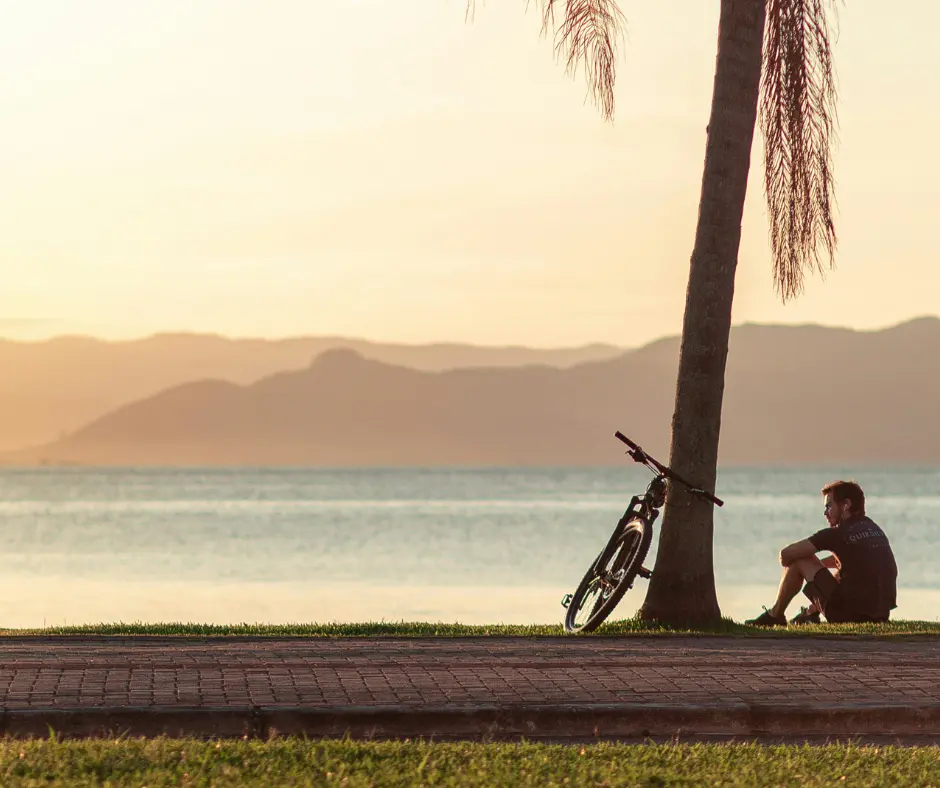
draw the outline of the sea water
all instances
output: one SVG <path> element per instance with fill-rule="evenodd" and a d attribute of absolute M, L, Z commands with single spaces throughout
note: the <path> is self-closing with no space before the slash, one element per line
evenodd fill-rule
<path fill-rule="evenodd" d="M 370 470 L 274 469 L 7 469 L 0 471 L 0 626 L 15 627 L 126 621 L 266 622 L 431 621 L 474 623 L 558 623 L 562 618 L 561 596 L 573 589 L 608 537 L 632 495 L 643 490 L 649 477 L 640 467 L 619 468 Z M 899 606 L 893 617 L 934 621 L 940 617 L 940 469 L 722 469 L 717 492 L 726 505 L 715 511 L 715 576 L 722 613 L 741 621 L 771 604 L 779 577 L 779 549 L 825 526 L 820 487 L 835 478 L 857 478 L 868 494 L 868 514 L 887 531 L 899 564 Z M 630 616 L 641 603 L 647 582 L 639 579 L 613 617 Z M 657 528 L 647 566 L 653 567 L 659 532 Z"/>

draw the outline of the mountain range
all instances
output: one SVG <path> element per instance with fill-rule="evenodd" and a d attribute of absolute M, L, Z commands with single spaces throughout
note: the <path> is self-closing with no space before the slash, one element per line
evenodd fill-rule
<path fill-rule="evenodd" d="M 145 339 L 113 342 L 87 337 L 63 337 L 37 342 L 0 341 L 0 452 L 51 442 L 124 404 L 194 380 L 215 379 L 246 385 L 276 373 L 307 366 L 314 357 L 329 349 L 350 348 L 367 358 L 421 370 L 433 371 L 474 366 L 503 367 L 537 363 L 562 367 L 618 355 L 625 349 L 603 344 L 546 350 L 521 347 L 485 347 L 457 344 L 401 345 L 338 337 L 303 337 L 280 340 L 234 339 L 213 335 L 187 334 L 159 334 Z"/>
<path fill-rule="evenodd" d="M 532 362 L 522 366 L 471 366 L 460 369 L 420 369 L 365 356 L 361 349 L 341 348 L 320 352 L 301 369 L 277 372 L 249 384 L 209 379 L 194 380 L 122 406 L 46 446 L 5 455 L 6 463 L 73 463 L 99 465 L 312 465 L 316 466 L 555 465 L 606 465 L 622 462 L 621 447 L 611 436 L 619 428 L 664 460 L 667 455 L 679 345 L 677 338 L 666 338 L 637 349 L 564 367 Z M 922 318 L 880 331 L 866 332 L 811 326 L 744 325 L 733 329 L 726 378 L 720 459 L 723 465 L 834 465 L 940 464 L 940 318 Z"/>

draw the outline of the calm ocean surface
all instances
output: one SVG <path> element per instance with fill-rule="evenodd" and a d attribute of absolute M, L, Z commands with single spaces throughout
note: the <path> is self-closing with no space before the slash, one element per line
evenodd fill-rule
<path fill-rule="evenodd" d="M 294 622 L 369 620 L 417 620 L 474 623 L 561 622 L 561 595 L 572 590 L 610 533 L 633 493 L 641 492 L 649 477 L 641 468 L 616 469 L 496 470 L 135 470 L 41 469 L 0 471 L 0 626 L 18 627 L 107 621 Z M 885 529 L 893 543 L 900 570 L 898 618 L 939 619 L 940 610 L 940 470 L 818 469 L 727 470 L 721 473 L 717 492 L 727 504 L 716 512 L 716 576 L 722 612 L 741 621 L 771 604 L 779 572 L 778 549 L 824 526 L 819 488 L 836 477 L 856 477 L 867 491 L 869 514 Z M 619 616 L 631 615 L 641 603 L 646 583 L 640 580 L 618 609 Z"/>

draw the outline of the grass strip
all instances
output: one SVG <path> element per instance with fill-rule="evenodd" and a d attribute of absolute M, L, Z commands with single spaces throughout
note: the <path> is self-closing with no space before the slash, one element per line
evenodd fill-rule
<path fill-rule="evenodd" d="M 741 744 L 553 745 L 529 743 L 461 743 L 310 741 L 288 738 L 265 741 L 164 739 L 0 741 L 0 783 L 5 786 L 190 786 L 275 786 L 279 785 L 406 786 L 652 786 L 699 785 L 732 786 L 815 786 L 828 785 L 881 786 L 940 785 L 940 748 L 842 745 L 804 746 Z"/>
<path fill-rule="evenodd" d="M 531 637 L 572 636 L 565 633 L 561 625 L 466 625 L 457 623 L 389 622 L 388 621 L 355 623 L 211 624 L 173 622 L 161 623 L 105 623 L 71 626 L 53 626 L 42 628 L 0 629 L 1 636 L 74 635 L 134 636 L 267 637 L 498 637 L 509 636 Z M 577 635 L 577 637 L 707 635 L 749 637 L 865 636 L 883 638 L 940 635 L 940 622 L 898 620 L 880 624 L 821 624 L 768 629 L 744 625 L 726 618 L 715 626 L 690 628 L 663 626 L 633 618 L 606 623 L 594 633 Z"/>

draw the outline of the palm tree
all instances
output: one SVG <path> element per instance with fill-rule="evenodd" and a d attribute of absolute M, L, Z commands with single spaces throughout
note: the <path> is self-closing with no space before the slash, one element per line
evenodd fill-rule
<path fill-rule="evenodd" d="M 834 0 L 720 0 L 718 49 L 696 234 L 691 259 L 682 335 L 669 465 L 699 487 L 715 489 L 721 413 L 735 276 L 754 129 L 759 118 L 764 140 L 764 173 L 775 286 L 784 303 L 801 292 L 806 274 L 832 265 L 837 241 L 832 216 L 833 185 L 830 151 L 836 115 L 828 13 L 834 10 Z M 713 505 L 691 495 L 678 485 L 669 488 L 656 563 L 641 617 L 670 623 L 707 624 L 721 619 L 713 578 Z M 540 0 L 544 31 L 555 29 L 555 47 L 571 71 L 583 66 L 593 97 L 606 118 L 613 116 L 616 49 L 623 18 L 615 0 Z"/>

